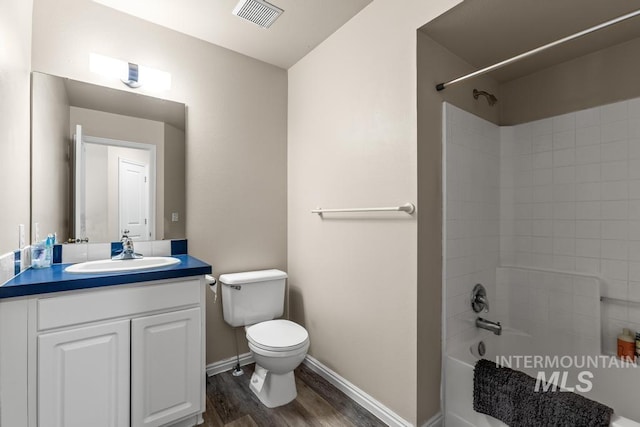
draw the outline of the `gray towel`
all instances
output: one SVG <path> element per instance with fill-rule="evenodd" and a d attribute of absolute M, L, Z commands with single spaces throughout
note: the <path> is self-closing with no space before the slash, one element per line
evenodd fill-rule
<path fill-rule="evenodd" d="M 553 426 L 562 427 L 605 427 L 610 425 L 610 420 L 614 410 L 602 404 L 571 392 L 549 391 L 535 391 L 536 380 L 522 372 L 504 367 L 499 367 L 493 362 L 482 358 L 476 363 L 474 374 L 473 406 L 475 411 L 489 415 L 502 421 L 511 427 L 549 427 Z"/>

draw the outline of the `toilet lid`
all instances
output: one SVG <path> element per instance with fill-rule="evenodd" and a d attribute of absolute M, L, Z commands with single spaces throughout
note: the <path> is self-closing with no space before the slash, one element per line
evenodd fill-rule
<path fill-rule="evenodd" d="M 306 344 L 308 340 L 308 333 L 305 328 L 293 322 L 287 320 L 280 319 L 262 322 L 247 328 L 246 335 L 249 342 L 263 349 L 273 351 L 286 351 L 293 350 Z"/>

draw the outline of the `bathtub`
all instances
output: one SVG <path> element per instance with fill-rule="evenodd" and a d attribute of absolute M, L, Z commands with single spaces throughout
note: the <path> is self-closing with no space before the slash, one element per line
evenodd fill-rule
<path fill-rule="evenodd" d="M 445 360 L 445 426 L 450 427 L 470 427 L 507 426 L 491 416 L 478 413 L 473 410 L 473 368 L 480 357 L 478 349 L 481 340 L 484 344 L 485 350 L 484 358 L 524 372 L 535 378 L 551 379 L 554 371 L 560 371 L 558 378 L 566 377 L 564 383 L 558 381 L 559 385 L 564 384 L 565 388 L 573 387 L 579 394 L 607 405 L 615 409 L 611 425 L 615 427 L 640 427 L 640 414 L 638 391 L 640 387 L 640 366 L 626 365 L 611 356 L 599 356 L 599 346 L 594 343 L 581 341 L 574 336 L 549 335 L 536 337 L 509 329 L 501 335 L 483 334 L 478 340 L 459 343 L 451 348 Z M 578 377 L 584 370 L 589 372 Z M 557 363 L 557 367 L 548 365 Z"/>

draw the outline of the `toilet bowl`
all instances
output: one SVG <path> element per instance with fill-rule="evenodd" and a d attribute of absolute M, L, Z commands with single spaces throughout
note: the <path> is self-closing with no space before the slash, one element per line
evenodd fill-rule
<path fill-rule="evenodd" d="M 249 347 L 256 363 L 255 369 L 250 382 L 250 388 L 265 406 L 271 408 L 284 405 L 295 399 L 297 392 L 293 371 L 304 359 L 309 347 L 309 340 L 307 331 L 301 326 L 291 321 L 279 319 L 262 322 L 245 328 Z"/>
<path fill-rule="evenodd" d="M 248 345 L 256 364 L 255 369 L 250 381 L 250 388 L 265 406 L 272 408 L 284 405 L 295 399 L 297 393 L 293 371 L 304 359 L 309 347 L 309 336 L 305 328 L 291 321 L 275 318 L 282 316 L 284 310 L 286 273 L 279 270 L 256 271 L 221 275 L 219 279 L 222 285 L 223 316 L 226 322 L 233 327 L 244 326 Z"/>

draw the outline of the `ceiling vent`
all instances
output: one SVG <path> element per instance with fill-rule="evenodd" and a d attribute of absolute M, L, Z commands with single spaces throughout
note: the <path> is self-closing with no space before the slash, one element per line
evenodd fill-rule
<path fill-rule="evenodd" d="M 272 23 L 285 11 L 263 0 L 241 0 L 234 9 L 232 13 L 235 15 L 240 17 L 264 28 L 269 28 L 272 24 Z"/>

